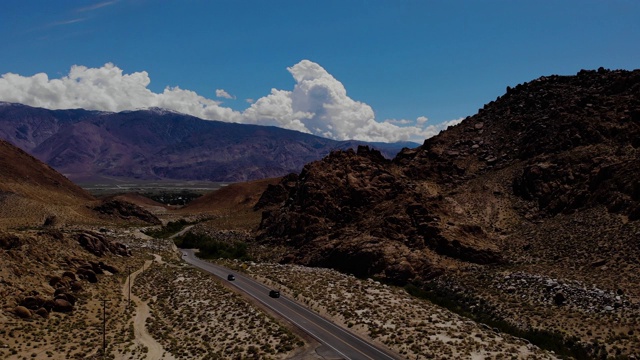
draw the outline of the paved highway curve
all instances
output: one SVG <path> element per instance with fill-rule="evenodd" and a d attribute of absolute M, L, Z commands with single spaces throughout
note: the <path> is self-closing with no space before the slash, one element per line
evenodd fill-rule
<path fill-rule="evenodd" d="M 302 305 L 284 296 L 277 298 L 271 298 L 268 294 L 271 289 L 260 283 L 250 278 L 221 266 L 204 261 L 196 257 L 192 249 L 181 249 L 185 261 L 227 281 L 227 275 L 233 273 L 236 280 L 229 283 L 236 288 L 254 298 L 320 342 L 333 350 L 338 355 L 346 359 L 362 360 L 369 359 L 374 360 L 401 359 L 387 351 L 365 341 L 357 336 L 333 323 Z"/>

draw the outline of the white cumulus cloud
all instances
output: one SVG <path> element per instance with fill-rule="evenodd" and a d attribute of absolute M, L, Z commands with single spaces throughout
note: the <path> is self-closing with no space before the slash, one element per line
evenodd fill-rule
<path fill-rule="evenodd" d="M 414 123 L 410 120 L 406 119 L 386 119 L 385 122 L 396 125 L 401 126 L 410 124 Z"/>
<path fill-rule="evenodd" d="M 169 86 L 161 93 L 155 93 L 148 89 L 150 78 L 146 71 L 124 74 L 121 69 L 109 63 L 100 68 L 89 68 L 82 66 L 72 66 L 68 75 L 58 79 L 49 79 L 46 73 L 39 73 L 29 77 L 8 73 L 0 77 L 0 101 L 14 102 L 51 109 L 61 109 L 80 108 L 115 112 L 142 108 L 159 107 L 197 116 L 206 119 L 219 119 L 225 121 L 241 121 L 241 113 L 221 106 L 219 102 L 203 97 L 192 91 Z"/>
<path fill-rule="evenodd" d="M 367 104 L 351 99 L 342 83 L 336 79 L 318 64 L 306 59 L 287 69 L 296 81 L 293 90 L 272 89 L 269 94 L 256 100 L 246 99 L 250 106 L 242 112 L 221 105 L 219 101 L 206 98 L 193 91 L 174 87 L 166 87 L 162 93 L 154 93 L 148 87 L 150 80 L 149 74 L 145 71 L 126 74 L 114 64 L 108 63 L 98 69 L 75 65 L 71 67 L 68 75 L 57 79 L 50 79 L 44 72 L 30 76 L 7 73 L 0 77 L 0 100 L 53 109 L 81 108 L 106 111 L 119 111 L 153 107 L 164 108 L 210 120 L 277 126 L 338 140 L 354 139 L 368 141 L 392 142 L 409 140 L 419 142 L 460 121 L 460 119 L 438 125 L 424 126 L 428 118 L 421 116 L 414 121 L 392 119 L 380 122 L 376 121 L 373 109 Z M 236 99 L 223 89 L 216 89 L 216 98 Z"/>
<path fill-rule="evenodd" d="M 215 94 L 216 92 L 216 97 L 221 98 L 231 99 L 235 99 L 235 97 L 231 95 L 223 89 L 216 89 Z"/>

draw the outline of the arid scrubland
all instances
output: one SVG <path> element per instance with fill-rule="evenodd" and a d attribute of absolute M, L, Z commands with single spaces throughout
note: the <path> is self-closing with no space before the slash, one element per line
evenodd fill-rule
<path fill-rule="evenodd" d="M 82 289 L 75 293 L 74 309 L 65 313 L 52 311 L 45 316 L 39 316 L 32 312 L 28 318 L 21 318 L 15 313 L 16 301 L 27 296 L 46 297 L 55 291 L 48 283 L 50 277 L 63 272 L 69 265 L 33 271 L 17 263 L 7 262 L 1 274 L 3 302 L 0 314 L 0 358 L 7 359 L 285 359 L 302 350 L 305 343 L 286 327 L 254 306 L 244 298 L 222 285 L 221 281 L 184 264 L 176 253 L 170 240 L 144 238 L 138 231 L 121 228 L 107 231 L 109 236 L 128 246 L 132 253 L 132 257 L 110 256 L 101 259 L 120 269 L 117 274 L 106 272 L 98 276 L 96 284 L 81 280 Z M 85 256 L 80 248 L 73 253 L 43 249 L 31 258 L 39 259 L 64 259 Z M 137 323 L 137 313 L 142 310 L 141 302 L 145 303 L 150 311 L 145 323 Z M 161 347 L 160 351 L 148 347 L 141 333 L 148 333 Z M 21 251 L 12 250 L 4 255 L 24 260 Z M 130 307 L 127 278 L 132 273 Z M 103 340 L 106 345 L 106 356 L 102 354 Z"/>
<path fill-rule="evenodd" d="M 114 229 L 109 236 L 118 236 L 118 240 L 128 242 L 134 256 L 128 257 L 112 255 L 97 257 L 80 248 L 72 238 L 76 230 L 70 229 L 59 233 L 53 239 L 48 233 L 28 230 L 15 232 L 23 245 L 20 249 L 3 250 L 0 277 L 1 308 L 0 317 L 0 358 L 5 359 L 81 359 L 102 358 L 103 341 L 106 346 L 106 359 L 123 358 L 129 359 L 144 358 L 145 349 L 136 345 L 132 322 L 135 312 L 133 308 L 127 310 L 127 299 L 122 289 L 129 272 L 141 267 L 145 260 L 151 258 L 150 252 L 170 254 L 170 244 L 166 241 L 153 243 L 132 238 L 130 230 Z M 96 276 L 96 283 L 77 278 L 73 295 L 73 309 L 67 312 L 52 311 L 46 312 L 32 312 L 30 316 L 20 317 L 15 312 L 17 302 L 29 298 L 50 298 L 59 293 L 51 284 L 54 278 L 74 276 L 73 272 L 78 264 L 99 259 L 118 269 L 117 273 L 106 271 Z"/>
<path fill-rule="evenodd" d="M 424 358 L 455 358 L 478 359 L 490 358 L 519 359 L 554 359 L 553 355 L 536 347 L 521 339 L 497 332 L 480 324 L 475 323 L 426 301 L 412 297 L 403 290 L 371 280 L 363 280 L 328 269 L 264 263 L 244 263 L 229 261 L 225 265 L 241 270 L 273 287 L 281 290 L 284 294 L 304 303 L 312 309 L 367 338 L 384 345 L 409 359 Z"/>
<path fill-rule="evenodd" d="M 286 359 L 297 349 L 304 345 L 303 341 L 274 319 L 251 304 L 245 299 L 222 285 L 219 279 L 177 261 L 156 264 L 136 278 L 136 292 L 142 300 L 147 302 L 151 310 L 151 316 L 147 321 L 147 327 L 151 335 L 162 344 L 165 349 L 178 359 Z"/>
<path fill-rule="evenodd" d="M 114 358 L 109 354 L 113 352 L 126 353 L 132 355 L 144 351 L 133 347 L 133 333 L 130 323 L 130 317 L 126 310 L 126 303 L 121 294 L 114 294 L 110 292 L 103 293 L 99 290 L 78 298 L 74 311 L 68 314 L 58 313 L 51 313 L 48 318 L 34 317 L 30 319 L 15 319 L 5 315 L 2 320 L 3 328 L 0 332 L 2 339 L 0 343 L 0 355 L 7 359 L 47 358 L 56 359 L 73 359 L 102 358 L 103 322 L 103 300 L 106 300 L 106 330 L 107 358 Z M 105 281 L 102 285 L 106 288 L 119 286 L 120 277 Z"/>
<path fill-rule="evenodd" d="M 115 228 L 102 231 L 108 236 L 127 246 L 131 251 L 132 257 L 110 255 L 102 259 L 121 270 L 116 274 L 105 272 L 96 284 L 84 283 L 73 311 L 69 313 L 51 312 L 48 317 L 33 316 L 25 320 L 15 316 L 10 305 L 5 304 L 0 316 L 0 357 L 10 359 L 29 359 L 36 358 L 69 359 L 102 358 L 103 324 L 103 309 L 106 310 L 106 359 L 286 359 L 311 353 L 309 341 L 291 331 L 291 326 L 282 319 L 267 314 L 256 305 L 227 286 L 227 282 L 185 264 L 178 256 L 170 240 L 152 239 L 133 229 Z M 328 269 L 269 263 L 225 260 L 217 262 L 253 277 L 291 297 L 364 338 L 387 347 L 404 358 L 521 359 L 541 359 L 554 358 L 553 354 L 541 350 L 525 341 L 473 322 L 424 300 L 413 297 L 401 289 L 371 280 L 363 280 Z M 5 281 L 18 279 L 9 276 L 20 269 L 23 289 L 40 287 L 40 294 L 48 294 L 47 274 L 56 274 L 63 270 L 33 273 L 14 264 L 4 269 Z M 132 302 L 128 308 L 127 277 L 131 271 L 133 280 L 131 288 Z M 149 348 L 140 332 L 148 334 L 159 348 Z M 136 315 L 143 310 L 142 303 L 147 311 L 146 322 L 138 323 Z M 46 250 L 34 259 L 63 256 Z M 74 253 L 64 253 L 67 258 L 78 257 L 84 250 L 76 249 Z M 12 250 L 12 256 L 19 258 L 21 253 Z M 70 241 L 65 232 L 64 241 Z"/>

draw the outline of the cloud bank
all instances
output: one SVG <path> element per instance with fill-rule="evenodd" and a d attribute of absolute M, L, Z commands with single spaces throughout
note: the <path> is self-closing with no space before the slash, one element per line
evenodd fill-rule
<path fill-rule="evenodd" d="M 380 122 L 376 121 L 373 109 L 367 104 L 351 99 L 342 83 L 317 64 L 308 60 L 304 60 L 287 69 L 296 82 L 292 91 L 273 89 L 268 95 L 251 102 L 249 107 L 242 112 L 221 106 L 221 102 L 203 97 L 195 92 L 177 87 L 166 87 L 162 93 L 155 93 L 148 89 L 150 78 L 146 71 L 124 74 L 121 69 L 110 63 L 98 68 L 74 65 L 67 76 L 57 79 L 50 79 L 44 72 L 27 77 L 11 73 L 4 74 L 0 79 L 0 100 L 51 109 L 63 109 L 80 108 L 115 112 L 143 108 L 160 107 L 210 120 L 276 126 L 338 140 L 352 139 L 383 142 L 412 141 L 421 142 L 449 126 L 459 123 L 460 119 L 437 125 L 426 126 L 427 118 L 422 116 L 414 120 L 402 119 L 391 119 Z M 216 89 L 216 96 L 220 98 L 236 99 L 222 89 Z"/>

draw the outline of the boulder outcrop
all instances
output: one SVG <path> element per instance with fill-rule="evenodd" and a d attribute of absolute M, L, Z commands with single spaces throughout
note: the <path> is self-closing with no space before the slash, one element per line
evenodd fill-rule
<path fill-rule="evenodd" d="M 81 246 L 82 246 L 88 251 L 97 256 L 102 256 L 106 253 L 109 252 L 116 255 L 126 256 L 130 256 L 130 250 L 124 244 L 108 239 L 105 235 L 95 232 L 86 231 L 77 235 L 76 237 Z"/>
<path fill-rule="evenodd" d="M 357 151 L 334 152 L 321 161 L 308 164 L 297 178 L 289 176 L 282 184 L 268 189 L 263 197 L 281 201 L 281 207 L 263 213 L 259 240 L 265 242 L 283 242 L 294 249 L 283 261 L 335 268 L 363 277 L 376 276 L 398 284 L 418 279 L 429 279 L 443 272 L 439 259 L 449 257 L 482 264 L 502 262 L 500 254 L 487 240 L 487 234 L 476 224 L 459 223 L 450 227 L 442 221 L 446 202 L 443 197 L 415 190 L 422 186 L 403 173 L 402 169 L 383 157 L 380 153 L 367 147 L 359 147 Z M 287 196 L 282 196 L 283 189 L 289 189 Z"/>
<path fill-rule="evenodd" d="M 115 199 L 105 201 L 94 208 L 94 210 L 103 215 L 112 216 L 127 220 L 139 220 L 151 224 L 160 225 L 161 221 L 153 214 L 139 206 L 129 202 Z"/>

